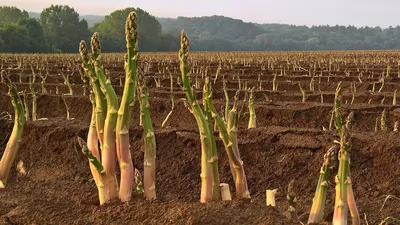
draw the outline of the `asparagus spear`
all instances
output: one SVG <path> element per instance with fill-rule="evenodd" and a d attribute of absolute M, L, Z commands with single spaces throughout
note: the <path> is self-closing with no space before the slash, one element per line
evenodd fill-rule
<path fill-rule="evenodd" d="M 25 123 L 25 114 L 23 105 L 21 100 L 18 94 L 18 91 L 16 87 L 11 81 L 8 77 L 6 77 L 4 72 L 1 72 L 2 79 L 9 89 L 9 93 L 14 110 L 15 114 L 14 123 L 13 129 L 5 150 L 2 157 L 0 161 L 0 188 L 5 188 L 11 167 L 16 157 L 19 146 L 21 141 Z"/>

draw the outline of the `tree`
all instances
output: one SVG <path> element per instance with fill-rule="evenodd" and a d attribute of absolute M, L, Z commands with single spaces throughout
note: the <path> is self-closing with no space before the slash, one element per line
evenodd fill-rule
<path fill-rule="evenodd" d="M 50 7 L 43 10 L 40 17 L 40 22 L 43 28 L 45 36 L 50 47 L 52 52 L 76 52 L 76 48 L 80 40 L 89 38 L 90 32 L 89 34 L 87 21 L 83 19 L 81 21 L 79 18 L 79 14 L 72 8 L 66 5 L 51 5 Z"/>
<path fill-rule="evenodd" d="M 2 38 L 4 45 L 0 48 L 3 52 L 7 52 L 24 53 L 29 52 L 26 50 L 30 48 L 30 43 L 28 34 L 28 30 L 24 27 L 19 26 L 14 24 L 5 24 L 3 28 L 4 29 L 0 29 L 0 35 Z"/>
<path fill-rule="evenodd" d="M 19 9 L 15 7 L 4 6 L 0 6 L 0 24 L 9 23 L 16 23 L 19 19 L 24 18 L 29 18 L 28 12 L 24 10 L 25 11 L 22 11 Z"/>
<path fill-rule="evenodd" d="M 95 24 L 91 31 L 95 32 L 99 32 L 102 42 L 102 46 L 105 51 L 110 52 L 121 52 L 126 51 L 125 36 L 125 22 L 126 18 L 130 12 L 135 11 L 137 15 L 138 21 L 139 43 L 139 47 L 140 51 L 157 51 L 161 41 L 161 26 L 154 16 L 151 15 L 147 12 L 139 8 L 128 8 L 121 10 L 117 10 L 106 16 L 104 20 L 100 23 Z"/>
<path fill-rule="evenodd" d="M 29 38 L 29 48 L 26 49 L 27 51 L 32 53 L 39 52 L 46 52 L 47 50 L 46 40 L 45 38 L 43 29 L 38 20 L 31 18 L 21 18 L 16 24 L 20 26 L 26 28 Z"/>
<path fill-rule="evenodd" d="M 45 44 L 45 40 L 42 27 L 38 21 L 29 17 L 28 12 L 19 9 L 15 7 L 10 7 L 4 6 L 0 8 L 0 52 L 19 52 L 21 53 L 42 52 L 46 51 Z"/>
<path fill-rule="evenodd" d="M 2 35 L 2 29 L 0 29 L 0 52 L 3 52 L 4 50 L 4 43 Z"/>
<path fill-rule="evenodd" d="M 178 35 L 168 34 L 162 34 L 159 46 L 157 49 L 157 51 L 161 51 L 166 52 L 171 51 L 175 51 L 180 48 L 180 38 Z"/>

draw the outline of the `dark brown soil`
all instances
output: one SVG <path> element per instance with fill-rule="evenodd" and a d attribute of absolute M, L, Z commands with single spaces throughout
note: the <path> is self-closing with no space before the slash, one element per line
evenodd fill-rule
<path fill-rule="evenodd" d="M 16 162 L 22 160 L 28 172 L 26 177 L 18 176 L 13 170 L 7 189 L 0 191 L 2 221 L 6 224 L 99 224 L 119 223 L 142 224 L 292 224 L 281 215 L 286 210 L 285 191 L 290 180 L 295 179 L 299 203 L 299 214 L 307 214 L 314 192 L 323 153 L 331 144 L 334 138 L 334 134 L 316 130 L 279 127 L 273 126 L 240 132 L 240 147 L 246 170 L 252 198 L 251 202 L 239 201 L 204 204 L 198 203 L 200 187 L 200 154 L 199 150 L 200 144 L 194 131 L 181 132 L 157 129 L 157 189 L 159 200 L 152 202 L 148 202 L 137 196 L 127 205 L 116 202 L 99 208 L 95 186 L 91 179 L 87 161 L 75 143 L 75 136 L 84 136 L 87 131 L 86 124 L 79 121 L 49 121 L 29 122 L 26 126 L 24 137 Z M 366 214 L 370 223 L 375 224 L 390 215 L 399 217 L 400 202 L 390 199 L 381 212 L 379 211 L 387 194 L 400 196 L 400 170 L 399 166 L 400 158 L 399 138 L 397 133 L 361 133 L 353 135 L 352 174 L 357 201 L 361 215 Z M 131 130 L 134 160 L 137 167 L 142 170 L 141 130 Z M 226 156 L 222 149 L 222 143 L 219 143 L 220 153 L 220 170 L 222 182 L 227 182 L 233 185 Z M 265 189 L 278 188 L 277 201 L 278 209 L 270 209 L 265 206 Z M 331 185 L 327 203 L 327 220 L 330 220 L 334 196 L 334 187 Z M 1 130 L 4 138 L 11 129 L 11 123 L 3 123 Z"/>
<path fill-rule="evenodd" d="M 257 129 L 247 130 L 248 114 L 241 119 L 239 130 L 239 145 L 251 194 L 251 201 L 237 200 L 226 202 L 199 203 L 200 189 L 200 144 L 195 121 L 180 99 L 184 95 L 176 86 L 175 97 L 175 109 L 166 129 L 160 126 L 170 109 L 169 90 L 169 79 L 163 80 L 162 88 L 155 88 L 153 83 L 149 82 L 151 115 L 156 130 L 157 148 L 157 200 L 148 202 L 138 194 L 127 204 L 113 202 L 100 207 L 95 186 L 91 178 L 88 162 L 76 142 L 76 136 L 86 138 L 91 112 L 91 106 L 87 95 L 83 96 L 83 91 L 78 75 L 71 79 L 76 83 L 73 96 L 66 96 L 73 120 L 66 120 L 65 106 L 60 96 L 55 94 L 55 87 L 59 87 L 60 94 L 68 91 L 61 78 L 55 74 L 59 69 L 54 68 L 48 81 L 51 85 L 47 86 L 49 94 L 38 94 L 38 116 L 49 120 L 27 122 L 19 152 L 12 169 L 6 189 L 0 190 L 0 224 L 271 224 L 300 224 L 289 220 L 283 215 L 287 209 L 286 192 L 289 181 L 295 180 L 294 190 L 297 194 L 299 215 L 302 222 L 306 223 L 316 186 L 323 155 L 337 137 L 334 131 L 324 131 L 323 127 L 328 129 L 337 77 L 331 77 L 331 82 L 323 83 L 324 101 L 321 105 L 319 91 L 307 92 L 307 103 L 301 103 L 301 95 L 297 86 L 281 77 L 280 92 L 270 92 L 272 76 L 263 82 L 269 91 L 259 90 L 256 94 Z M 397 132 L 374 132 L 375 122 L 385 108 L 388 112 L 388 126 L 391 128 L 400 115 L 392 104 L 393 90 L 397 89 L 397 84 L 388 82 L 384 93 L 370 93 L 371 86 L 367 82 L 356 85 L 359 91 L 354 104 L 344 104 L 345 113 L 353 110 L 355 114 L 352 131 L 351 175 L 356 200 L 363 223 L 378 224 L 388 216 L 400 218 L 400 200 L 390 199 L 382 206 L 387 195 L 400 196 L 400 138 Z M 132 117 L 130 136 L 135 167 L 143 171 L 142 128 L 138 126 L 138 108 L 136 104 Z M 234 194 L 234 185 L 223 143 L 218 140 L 220 174 L 221 182 L 229 183 Z M 0 155 L 2 155 L 12 128 L 12 121 L 0 119 Z M 327 197 L 325 220 L 329 222 L 332 218 L 334 199 L 334 179 L 332 178 Z M 0 84 L 0 112 L 7 111 L 13 115 L 6 87 Z M 277 208 L 270 208 L 265 205 L 265 189 L 275 189 L 279 190 L 276 196 Z M 237 66 L 233 72 L 245 70 L 243 77 L 251 81 L 257 81 L 258 66 L 243 68 Z M 214 99 L 217 108 L 223 108 L 222 82 L 216 82 L 214 89 Z M 286 77 L 304 82 L 304 89 L 311 79 L 303 76 L 296 77 L 297 70 Z M 16 172 L 16 164 L 22 160 L 28 174 L 24 177 Z M 229 94 L 233 96 L 237 87 L 236 80 L 232 79 Z M 18 76 L 14 78 L 20 90 L 28 89 L 28 84 L 18 83 Z M 351 93 L 345 89 L 344 100 L 351 101 Z M 354 75 L 346 78 L 348 85 L 358 78 Z M 119 73 L 123 70 L 109 66 L 110 70 Z M 115 84 L 117 93 L 121 93 L 121 87 Z M 232 71 L 225 69 L 226 79 Z M 342 76 L 343 72 L 338 71 L 336 76 Z M 40 84 L 35 89 L 40 93 Z M 384 95 L 387 101 L 381 104 Z"/>

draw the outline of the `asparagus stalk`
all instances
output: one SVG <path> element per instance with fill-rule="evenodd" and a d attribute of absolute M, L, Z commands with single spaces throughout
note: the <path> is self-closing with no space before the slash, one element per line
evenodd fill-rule
<path fill-rule="evenodd" d="M 169 72 L 170 78 L 170 87 L 171 103 L 171 110 L 166 117 L 162 123 L 162 126 L 160 127 L 164 128 L 165 126 L 172 114 L 174 109 L 174 103 L 173 86 L 173 78 L 172 74 L 169 70 L 167 66 L 167 71 Z"/>
<path fill-rule="evenodd" d="M 161 127 L 163 128 L 167 125 L 166 124 L 171 116 L 173 112 L 174 108 L 174 96 L 175 95 L 171 94 L 171 110 L 167 115 L 166 117 L 162 123 Z"/>
<path fill-rule="evenodd" d="M 358 209 L 355 200 L 354 192 L 353 191 L 350 173 L 350 160 L 348 160 L 347 163 L 348 163 L 349 173 L 347 182 L 347 200 L 349 208 L 352 221 L 352 225 L 359 225 L 361 224 Z M 349 131 L 350 131 L 351 126 L 352 122 L 354 119 L 354 111 L 352 111 L 348 116 L 346 120 L 346 130 Z"/>
<path fill-rule="evenodd" d="M 248 129 L 255 128 L 256 128 L 256 115 L 254 105 L 254 87 L 251 89 L 251 93 L 249 98 L 248 105 L 250 116 L 248 125 Z"/>
<path fill-rule="evenodd" d="M 338 156 L 339 160 L 339 165 L 338 174 L 335 179 L 336 185 L 336 192 L 335 205 L 333 219 L 333 225 L 346 225 L 347 221 L 349 205 L 349 199 L 351 202 L 351 208 L 350 208 L 353 220 L 353 224 L 359 224 L 359 216 L 356 207 L 352 190 L 349 193 L 349 185 L 351 188 L 350 167 L 350 155 L 351 145 L 349 131 L 350 126 L 352 117 L 352 113 L 348 118 L 346 124 L 342 124 L 341 109 L 341 96 L 342 86 L 340 81 L 336 90 L 335 99 L 335 111 L 336 123 L 335 123 L 340 139 L 340 148 Z"/>
<path fill-rule="evenodd" d="M 31 80 L 32 78 L 31 83 L 34 84 L 35 84 L 36 78 L 36 74 L 33 68 L 32 64 L 30 64 L 31 72 L 32 73 Z"/>
<path fill-rule="evenodd" d="M 225 102 L 224 117 L 225 120 L 228 120 L 229 108 L 229 96 L 227 92 L 226 85 L 226 81 L 227 80 L 223 79 L 223 90 L 225 98 Z"/>
<path fill-rule="evenodd" d="M 65 94 L 60 95 L 62 96 L 62 99 L 64 103 L 66 110 L 67 117 L 66 115 L 67 120 L 69 120 L 74 119 L 70 117 L 70 110 L 69 112 L 70 108 L 71 107 L 69 107 L 65 98 Z"/>
<path fill-rule="evenodd" d="M 212 145 L 210 137 L 211 136 L 205 116 L 198 103 L 195 98 L 195 96 L 191 87 L 189 73 L 190 69 L 188 64 L 189 46 L 189 41 L 184 31 L 182 31 L 181 36 L 181 47 L 178 54 L 180 62 L 181 77 L 182 81 L 183 89 L 186 95 L 186 98 L 189 104 L 190 109 L 196 120 L 199 129 L 201 144 L 201 149 L 202 154 L 201 161 L 201 172 L 200 176 L 202 180 L 201 187 L 201 191 L 200 202 L 205 203 L 212 199 L 212 169 L 210 165 L 211 153 Z"/>
<path fill-rule="evenodd" d="M 26 121 L 29 121 L 30 118 L 29 107 L 27 94 L 25 89 L 23 92 L 23 100 L 25 112 L 25 117 Z"/>
<path fill-rule="evenodd" d="M 84 84 L 90 91 L 90 100 L 92 104 L 92 114 L 87 139 L 87 148 L 90 153 L 95 157 L 98 162 L 101 160 L 98 145 L 98 137 L 96 129 L 96 109 L 95 96 L 94 92 L 93 92 L 90 84 L 90 80 L 88 76 L 85 72 L 82 66 L 79 67 L 79 73 L 80 71 L 81 78 Z M 99 187 L 99 174 L 94 164 L 90 162 L 89 165 L 97 187 Z M 78 136 L 78 141 L 84 151 L 84 143 L 84 141 L 83 143 Z M 87 155 L 85 151 L 84 152 L 85 154 L 86 155 Z M 100 195 L 100 190 L 99 192 L 99 197 Z M 103 189 L 104 185 L 102 185 Z"/>
<path fill-rule="evenodd" d="M 118 112 L 118 116 L 116 126 L 116 138 L 117 156 L 121 171 L 121 176 L 119 198 L 124 202 L 131 200 L 132 191 L 135 185 L 134 178 L 134 168 L 130 152 L 129 135 L 129 127 L 131 114 L 131 110 L 134 104 L 134 99 L 136 84 L 136 78 L 138 54 L 138 44 L 137 21 L 135 12 L 131 12 L 128 16 L 126 22 L 125 30 L 127 46 L 127 56 L 125 62 L 125 81 L 124 90 L 120 106 Z M 116 95 L 110 84 L 109 88 L 113 95 Z M 117 100 L 114 104 L 118 104 Z"/>
<path fill-rule="evenodd" d="M 107 109 L 107 104 L 105 96 L 101 89 L 101 86 L 99 80 L 96 75 L 93 64 L 90 61 L 89 55 L 85 41 L 81 41 L 79 45 L 79 51 L 81 56 L 82 62 L 82 66 L 84 69 L 85 73 L 89 76 L 90 80 L 90 86 L 92 91 L 93 91 L 96 108 L 96 129 L 101 148 L 103 146 L 104 126 Z"/>
<path fill-rule="evenodd" d="M 207 100 L 207 104 L 216 123 L 219 131 L 220 137 L 224 144 L 228 157 L 232 164 L 235 171 L 234 173 L 235 179 L 234 177 L 235 182 L 236 192 L 236 198 L 250 198 L 250 192 L 248 191 L 247 182 L 245 174 L 243 165 L 243 161 L 238 156 L 235 151 L 232 141 L 228 133 L 227 126 L 221 117 L 216 110 L 211 100 L 211 90 L 210 94 Z M 209 83 L 206 85 L 210 85 Z M 207 84 L 207 79 L 206 82 Z"/>
<path fill-rule="evenodd" d="M 305 103 L 306 101 L 306 96 L 305 92 L 300 83 L 298 83 L 298 85 L 300 89 L 300 91 L 302 95 L 302 103 Z"/>
<path fill-rule="evenodd" d="M 246 94 L 241 107 L 238 111 L 237 107 L 239 92 L 240 91 L 237 91 L 235 96 L 234 97 L 234 102 L 232 108 L 229 112 L 227 121 L 225 121 L 227 125 L 227 131 L 230 139 L 233 145 L 233 147 L 238 158 L 241 159 L 240 153 L 238 145 L 238 140 L 237 136 L 239 119 L 240 119 L 242 112 L 244 108 L 247 97 L 247 92 Z M 234 177 L 234 181 L 236 178 L 236 171 L 235 173 L 233 162 L 230 161 L 231 171 Z M 247 180 L 245 176 L 244 179 L 244 185 L 245 185 L 244 189 L 248 191 Z"/>
<path fill-rule="evenodd" d="M 85 85 L 90 91 L 90 100 L 92 104 L 92 115 L 87 140 L 88 145 L 87 146 L 89 152 L 94 157 L 89 157 L 84 150 L 85 154 L 89 159 L 91 171 L 95 181 L 98 190 L 100 205 L 104 204 L 109 199 L 107 191 L 104 190 L 104 176 L 103 165 L 101 165 L 102 169 L 97 171 L 96 165 L 93 164 L 92 161 L 97 160 L 97 162 L 101 162 L 101 157 L 100 152 L 98 146 L 99 141 L 103 144 L 102 137 L 102 133 L 99 132 L 98 125 L 104 128 L 104 114 L 102 110 L 97 110 L 97 103 L 102 106 L 106 106 L 105 99 L 102 100 L 103 93 L 100 90 L 100 85 L 97 79 L 95 79 L 93 67 L 89 62 L 89 57 L 87 51 L 86 45 L 83 41 L 80 44 L 80 52 L 83 63 L 79 68 L 79 71 L 82 79 Z M 84 142 L 80 142 L 78 138 L 78 142 L 80 143 L 83 150 L 83 146 Z"/>
<path fill-rule="evenodd" d="M 347 188 L 347 200 L 349 208 L 352 221 L 352 225 L 359 225 L 361 224 L 360 217 L 356 203 L 351 180 L 350 176 L 350 172 L 349 171 L 349 176 Z"/>
<path fill-rule="evenodd" d="M 41 79 L 41 84 L 42 94 L 47 94 L 47 90 L 45 86 L 46 80 L 49 74 L 48 73 L 47 71 L 46 75 L 43 76 L 41 72 L 39 73 L 42 80 Z"/>
<path fill-rule="evenodd" d="M 326 196 L 328 188 L 328 182 L 333 169 L 335 166 L 337 157 L 337 153 L 339 149 L 337 145 L 333 145 L 335 146 L 330 147 L 327 152 L 324 156 L 324 161 L 322 166 L 320 170 L 320 174 L 316 190 L 315 196 L 314 196 L 310 214 L 308 220 L 308 224 L 313 223 L 320 223 L 323 219 L 326 200 Z"/>
<path fill-rule="evenodd" d="M 346 162 L 349 160 L 349 156 L 350 144 L 348 140 L 348 134 L 347 130 L 344 125 L 341 130 L 342 134 L 341 136 L 339 156 L 339 167 L 338 174 L 335 179 L 336 185 L 336 192 L 335 205 L 333 219 L 333 225 L 347 225 L 348 209 L 348 185 L 350 181 L 349 172 L 349 164 Z"/>
<path fill-rule="evenodd" d="M 247 95 L 246 96 L 243 102 L 241 109 L 238 111 L 237 106 L 239 91 L 237 91 L 235 96 L 234 97 L 234 102 L 232 107 L 230 111 L 228 106 L 227 110 L 228 108 L 228 113 L 225 122 L 227 126 L 227 130 L 230 140 L 232 141 L 233 147 L 235 150 L 236 155 L 240 158 L 240 154 L 238 146 L 238 140 L 237 135 L 239 118 L 240 118 L 242 110 L 243 110 L 245 101 L 246 101 Z M 235 175 L 233 167 L 232 162 L 230 162 L 232 174 L 233 174 L 235 178 Z M 227 101 L 229 105 L 229 99 L 230 98 L 226 97 L 226 101 Z"/>
<path fill-rule="evenodd" d="M 347 151 L 349 148 L 347 141 L 348 136 L 346 134 L 346 128 L 347 127 L 343 126 L 341 114 L 341 98 L 342 86 L 341 81 L 337 87 L 335 95 L 335 106 L 334 110 L 335 114 L 335 126 L 340 138 L 340 148 L 338 156 L 339 161 L 339 165 L 338 174 L 335 178 L 336 186 L 336 193 L 333 220 L 333 225 L 343 225 L 347 224 L 348 207 L 347 202 L 347 184 L 346 182 L 348 174 L 348 170 L 346 161 L 348 160 L 348 153 Z"/>
<path fill-rule="evenodd" d="M 94 66 L 95 72 L 101 86 L 101 90 L 102 90 L 106 97 L 107 105 L 107 112 L 105 121 L 103 143 L 102 150 L 102 162 L 105 169 L 105 175 L 104 184 L 107 191 L 109 199 L 115 199 L 118 195 L 118 189 L 116 179 L 116 139 L 115 132 L 117 117 L 118 100 L 114 90 L 112 87 L 110 79 L 107 79 L 104 73 L 104 69 L 103 64 L 101 58 L 101 52 L 99 35 L 96 31 L 93 35 L 91 39 L 92 53 L 92 61 Z"/>
<path fill-rule="evenodd" d="M 9 93 L 14 110 L 15 114 L 14 123 L 13 129 L 5 150 L 2 157 L 0 161 L 0 188 L 5 188 L 11 167 L 16 157 L 17 152 L 21 141 L 24 127 L 25 123 L 25 114 L 23 104 L 20 98 L 16 87 L 9 78 L 5 76 L 5 73 L 2 73 L 2 80 L 5 82 L 9 89 Z"/>
<path fill-rule="evenodd" d="M 69 90 L 69 94 L 67 95 L 73 95 L 73 90 L 70 82 L 69 81 L 69 76 L 70 76 L 69 74 L 65 75 L 62 73 L 61 74 L 64 80 L 64 84 L 67 85 L 67 86 Z"/>
<path fill-rule="evenodd" d="M 224 120 L 227 125 L 227 127 L 229 135 L 234 134 L 235 130 L 232 125 L 233 125 L 233 117 L 230 117 L 231 113 L 230 108 L 229 106 L 230 102 L 229 96 L 226 89 L 226 82 L 224 79 L 223 84 L 223 90 L 225 98 L 225 99 Z M 230 168 L 234 181 L 235 181 L 236 177 L 235 170 L 233 166 L 232 161 L 229 160 L 229 164 Z M 235 146 L 234 139 L 233 141 L 233 145 Z M 237 133 L 237 128 L 236 131 Z M 235 105 L 234 106 L 235 108 Z"/>
<path fill-rule="evenodd" d="M 144 177 L 143 181 L 144 197 L 148 200 L 156 199 L 156 182 L 155 178 L 156 170 L 156 142 L 155 135 L 150 115 L 148 97 L 148 90 L 146 86 L 142 85 L 140 88 L 140 108 L 144 131 Z"/>
<path fill-rule="evenodd" d="M 33 84 L 35 84 L 31 81 L 29 85 L 32 97 L 32 121 L 36 121 L 37 119 L 37 98 L 34 86 Z"/>
<path fill-rule="evenodd" d="M 210 139 L 212 147 L 211 150 L 211 154 L 210 163 L 212 164 L 213 184 L 212 193 L 213 191 L 213 201 L 217 201 L 221 199 L 220 183 L 218 168 L 218 161 L 217 148 L 213 130 L 212 119 L 212 114 L 208 103 L 207 102 L 212 99 L 210 99 L 212 95 L 210 82 L 210 78 L 208 75 L 205 79 L 205 81 L 203 93 L 204 108 L 206 119 L 207 124 L 208 122 L 208 129 L 210 133 Z"/>

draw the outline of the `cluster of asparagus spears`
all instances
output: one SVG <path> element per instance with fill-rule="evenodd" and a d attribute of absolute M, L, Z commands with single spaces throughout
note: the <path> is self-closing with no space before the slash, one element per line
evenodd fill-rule
<path fill-rule="evenodd" d="M 308 221 L 308 223 L 319 223 L 323 221 L 324 212 L 329 179 L 333 170 L 338 162 L 339 163 L 338 172 L 335 177 L 336 189 L 336 193 L 333 220 L 333 225 L 347 225 L 348 215 L 348 211 L 350 211 L 353 225 L 360 225 L 360 218 L 356 204 L 351 181 L 350 170 L 350 155 L 351 151 L 350 128 L 354 116 L 352 111 L 348 116 L 345 123 L 342 117 L 341 103 L 342 89 L 342 83 L 340 82 L 337 87 L 335 94 L 334 110 L 335 118 L 335 126 L 340 139 L 339 141 L 335 141 L 337 145 L 330 148 L 324 156 L 324 161 L 320 171 L 320 175 L 317 186 L 316 191 Z"/>
<path fill-rule="evenodd" d="M 155 179 L 155 156 L 156 152 L 155 137 L 149 112 L 148 93 L 144 83 L 140 83 L 137 75 L 137 63 L 139 55 L 138 46 L 137 18 L 135 12 L 131 12 L 128 16 L 126 22 L 125 30 L 127 46 L 127 52 L 124 63 L 125 71 L 125 80 L 124 89 L 120 104 L 118 109 L 118 99 L 111 83 L 111 78 L 106 76 L 105 70 L 102 61 L 99 34 L 95 32 L 91 39 L 91 46 L 92 52 L 90 56 L 85 41 L 80 41 L 79 50 L 82 61 L 81 75 L 83 80 L 90 89 L 90 96 L 92 104 L 92 116 L 87 139 L 87 145 L 83 140 L 78 138 L 84 153 L 89 159 L 91 171 L 98 189 L 100 205 L 118 197 L 121 201 L 126 202 L 130 200 L 132 195 L 132 191 L 136 189 L 135 176 L 135 172 L 130 151 L 129 132 L 131 112 L 137 95 L 140 103 L 141 118 L 143 122 L 145 145 L 144 172 L 143 187 L 144 195 L 148 200 L 156 198 Z M 120 170 L 120 181 L 119 186 L 117 183 L 116 172 L 116 160 L 117 158 Z M 139 95 L 135 94 L 139 91 Z"/>
<path fill-rule="evenodd" d="M 202 153 L 201 162 L 201 194 L 200 201 L 204 203 L 213 200 L 220 200 L 220 186 L 218 168 L 218 159 L 216 145 L 216 141 L 214 136 L 212 119 L 218 127 L 219 135 L 224 144 L 229 160 L 233 177 L 235 182 L 236 194 L 236 198 L 250 198 L 250 193 L 247 186 L 247 182 L 243 165 L 243 162 L 240 157 L 237 140 L 237 126 L 239 118 L 235 103 L 232 109 L 228 113 L 229 105 L 228 97 L 226 104 L 225 120 L 219 115 L 212 102 L 212 90 L 210 82 L 210 77 L 206 77 L 203 92 L 203 110 L 195 97 L 194 91 L 192 90 L 190 78 L 190 69 L 188 60 L 189 52 L 189 41 L 184 31 L 181 32 L 181 47 L 179 53 L 180 65 L 182 84 L 182 88 L 185 93 L 189 111 L 193 114 L 199 129 Z"/>

